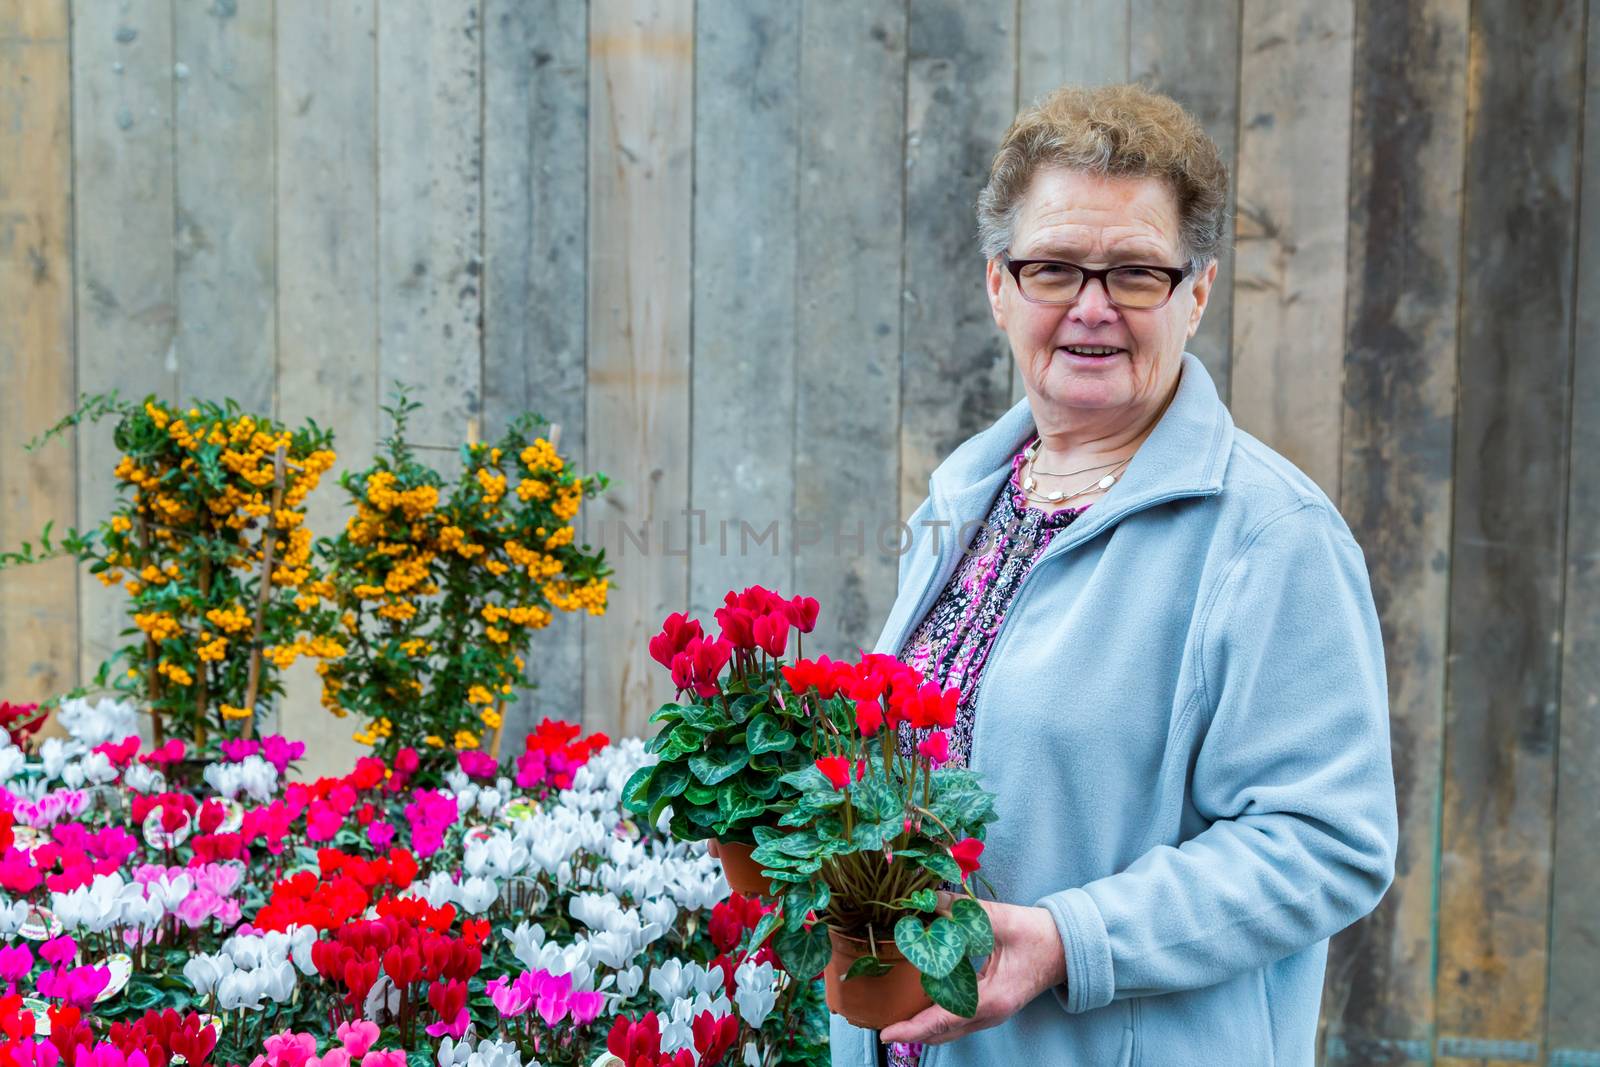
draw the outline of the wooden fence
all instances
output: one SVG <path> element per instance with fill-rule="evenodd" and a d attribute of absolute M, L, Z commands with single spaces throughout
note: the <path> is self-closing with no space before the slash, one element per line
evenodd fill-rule
<path fill-rule="evenodd" d="M 818 596 L 826 608 L 815 649 L 871 645 L 893 597 L 895 558 L 873 536 L 912 510 L 935 463 L 1021 395 L 982 298 L 971 205 L 998 137 L 1019 104 L 1064 81 L 1144 80 L 1177 96 L 1202 118 L 1235 166 L 1235 242 L 1195 349 L 1217 377 L 1238 421 L 1309 471 L 1338 501 L 1368 555 L 1388 647 L 1402 838 L 1398 878 L 1379 911 L 1334 941 L 1321 1043 L 1326 1063 L 1600 1064 L 1600 849 L 1600 338 L 1600 23 L 1581 0 L 897 0 L 0 0 L 0 543 L 12 544 L 47 520 L 92 522 L 108 503 L 115 454 L 104 430 L 29 457 L 19 447 L 89 390 L 219 398 L 335 426 L 344 464 L 362 463 L 383 431 L 377 406 L 397 381 L 425 387 L 419 439 L 442 460 L 528 406 L 563 424 L 563 445 L 616 484 L 587 514 L 587 538 L 611 546 L 619 576 L 606 618 L 560 620 L 532 666 L 543 686 L 518 715 L 563 714 L 612 731 L 638 731 L 665 683 L 643 641 L 669 610 L 709 611 L 725 589 L 755 582 Z M 86 678 L 117 636 L 116 595 L 58 565 L 0 578 L 0 697 L 38 699 Z M 331 764 L 346 755 L 300 679 L 282 718 Z"/>

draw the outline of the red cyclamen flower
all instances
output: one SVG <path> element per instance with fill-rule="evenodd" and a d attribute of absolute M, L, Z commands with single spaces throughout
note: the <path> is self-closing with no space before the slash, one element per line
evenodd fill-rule
<path fill-rule="evenodd" d="M 962 873 L 963 878 L 968 877 L 979 869 L 981 865 L 979 858 L 984 849 L 984 844 L 976 839 L 969 837 L 951 846 L 950 851 Z"/>
<path fill-rule="evenodd" d="M 844 756 L 821 757 L 815 761 L 816 767 L 832 785 L 836 789 L 842 789 L 849 785 L 851 779 L 849 759 Z"/>

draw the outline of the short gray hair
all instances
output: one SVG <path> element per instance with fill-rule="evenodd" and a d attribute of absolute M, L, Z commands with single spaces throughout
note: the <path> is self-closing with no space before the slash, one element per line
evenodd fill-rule
<path fill-rule="evenodd" d="M 1169 97 L 1135 84 L 1088 87 L 1063 86 L 1020 112 L 1005 135 L 991 165 L 989 178 L 977 201 L 978 238 L 983 256 L 992 261 L 1010 245 L 1025 196 L 1038 170 L 1055 167 L 1108 176 L 1158 178 L 1166 182 L 1178 202 L 1182 254 L 1198 268 L 1218 257 L 1224 238 L 1229 174 L 1215 143 L 1191 114 Z"/>

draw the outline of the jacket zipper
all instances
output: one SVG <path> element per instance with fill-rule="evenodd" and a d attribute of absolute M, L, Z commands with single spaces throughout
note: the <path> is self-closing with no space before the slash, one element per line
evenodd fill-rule
<path fill-rule="evenodd" d="M 1019 583 L 1006 610 L 1006 616 L 1011 617 L 1018 607 L 1032 577 L 1046 561 L 1069 551 L 1073 548 L 1114 527 L 1126 519 L 1152 507 L 1179 499 L 1196 496 L 1213 495 L 1188 492 L 1173 492 L 1150 500 L 1118 517 L 1095 534 L 1082 536 L 1075 540 L 1065 539 L 1060 549 L 1054 541 L 1039 559 L 1035 561 Z M 989 666 L 999 660 L 998 655 L 1010 633 L 1003 625 L 985 659 L 985 668 L 973 709 L 973 730 L 969 745 L 967 765 L 971 767 L 974 761 L 978 736 L 977 724 L 981 721 L 982 704 L 985 692 Z"/>

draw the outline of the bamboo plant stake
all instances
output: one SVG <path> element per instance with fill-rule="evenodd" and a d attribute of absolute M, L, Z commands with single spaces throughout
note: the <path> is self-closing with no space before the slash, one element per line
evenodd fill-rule
<path fill-rule="evenodd" d="M 258 691 L 262 650 L 260 646 L 266 608 L 271 594 L 271 582 L 277 530 L 277 513 L 281 509 L 286 477 L 286 459 L 284 450 L 281 446 L 274 452 L 274 483 L 272 509 L 268 517 L 263 537 L 263 559 L 261 580 L 253 624 L 251 657 L 249 663 L 244 707 L 252 712 L 243 720 L 241 734 L 244 739 L 253 737 L 255 704 Z"/>

